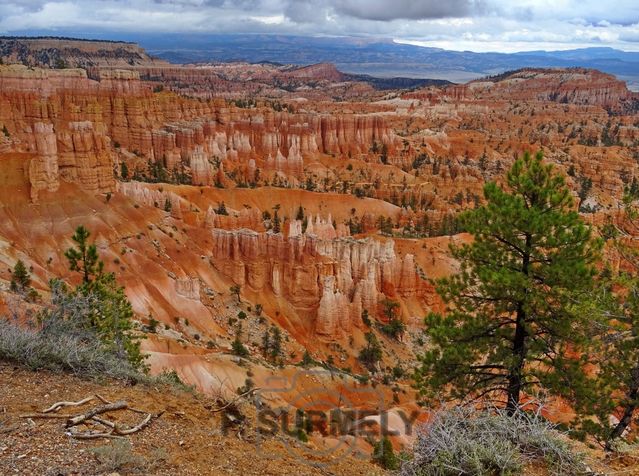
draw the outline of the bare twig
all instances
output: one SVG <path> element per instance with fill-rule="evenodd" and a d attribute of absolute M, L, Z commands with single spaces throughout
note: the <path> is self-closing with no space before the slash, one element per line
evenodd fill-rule
<path fill-rule="evenodd" d="M 84 422 L 93 418 L 94 416 L 112 411 L 127 409 L 128 405 L 126 401 L 119 401 L 114 403 L 102 405 L 95 408 L 83 414 L 72 417 L 67 420 L 66 426 L 69 427 L 78 425 Z"/>
<path fill-rule="evenodd" d="M 93 416 L 91 420 L 101 424 L 110 428 L 115 429 L 117 424 L 109 420 L 103 419 L 97 416 Z"/>
<path fill-rule="evenodd" d="M 123 430 L 119 429 L 116 425 L 115 429 L 115 433 L 119 435 L 127 435 L 135 433 L 141 430 L 147 426 L 151 422 L 152 418 L 152 414 L 149 413 L 138 425 L 129 429 Z"/>
<path fill-rule="evenodd" d="M 91 396 L 76 402 L 62 401 L 54 404 L 50 407 L 42 411 L 42 413 L 47 413 L 56 412 L 60 409 L 64 407 L 75 407 L 83 405 L 89 402 L 94 400 L 95 397 Z"/>
<path fill-rule="evenodd" d="M 133 412 L 141 414 L 146 414 L 150 413 L 147 411 L 131 407 L 127 407 L 127 409 Z M 102 396 L 98 394 L 96 394 L 96 396 L 99 400 L 108 405 L 113 403 Z"/>
<path fill-rule="evenodd" d="M 237 397 L 231 401 L 227 403 L 221 407 L 217 408 L 211 410 L 212 413 L 216 413 L 224 410 L 232 405 L 239 400 L 256 391 L 260 389 L 258 388 L 253 388 L 241 394 Z"/>
<path fill-rule="evenodd" d="M 83 439 L 83 440 L 104 438 L 117 439 L 124 439 L 124 437 L 112 434 L 112 432 L 104 433 L 80 432 L 76 432 L 71 431 L 67 432 L 68 437 L 69 436 L 76 439 Z"/>
<path fill-rule="evenodd" d="M 26 418 L 47 419 L 68 419 L 71 415 L 50 414 L 36 413 L 34 414 L 23 414 L 19 416 L 22 418 Z"/>

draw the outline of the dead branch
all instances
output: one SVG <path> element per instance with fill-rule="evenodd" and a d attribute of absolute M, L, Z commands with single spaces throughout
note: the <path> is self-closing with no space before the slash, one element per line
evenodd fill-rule
<path fill-rule="evenodd" d="M 94 416 L 105 413 L 118 410 L 127 409 L 128 405 L 126 401 L 119 401 L 114 403 L 102 405 L 95 408 L 83 414 L 72 417 L 67 420 L 66 427 L 70 427 L 78 425 L 84 422 L 93 418 Z"/>
<path fill-rule="evenodd" d="M 120 428 L 118 425 L 111 421 L 102 419 L 98 417 L 93 417 L 92 420 L 104 425 L 113 429 L 112 433 L 123 436 L 132 434 L 137 432 L 143 429 L 150 424 L 152 420 L 160 417 L 164 412 L 162 412 L 154 416 L 153 414 L 149 413 L 147 415 L 140 423 L 135 426 L 131 428 L 125 429 Z"/>
<path fill-rule="evenodd" d="M 143 410 L 131 407 L 127 407 L 127 409 L 133 412 L 141 414 L 145 414 L 145 415 L 150 412 Z M 113 403 L 102 396 L 98 394 L 96 394 L 96 396 L 99 400 L 108 405 Z"/>
<path fill-rule="evenodd" d="M 47 413 L 56 412 L 60 409 L 64 407 L 75 407 L 83 405 L 89 402 L 94 400 L 95 397 L 91 396 L 76 402 L 62 401 L 54 404 L 50 407 L 42 411 L 41 413 Z"/>
<path fill-rule="evenodd" d="M 152 414 L 149 413 L 138 425 L 129 429 L 123 430 L 119 429 L 116 425 L 115 433 L 119 435 L 129 435 L 137 432 L 141 430 L 147 426 L 151 422 L 152 418 Z"/>
<path fill-rule="evenodd" d="M 83 424 L 94 422 L 108 428 L 108 431 L 85 431 L 83 432 L 70 430 L 65 433 L 71 437 L 77 439 L 123 438 L 124 436 L 139 432 L 150 424 L 152 420 L 160 417 L 165 412 L 163 411 L 155 415 L 151 412 L 129 407 L 126 401 L 111 402 L 100 395 L 95 395 L 76 402 L 58 402 L 40 413 L 20 415 L 24 418 L 61 419 L 66 419 L 66 427 L 68 428 Z M 127 410 L 146 415 L 138 424 L 130 428 L 122 427 L 115 422 L 99 416 L 103 414 L 121 410 Z M 103 404 L 80 414 L 74 415 L 63 415 L 54 413 L 65 407 L 76 407 L 87 403 L 95 399 L 100 400 Z"/>
<path fill-rule="evenodd" d="M 241 394 L 237 397 L 231 401 L 227 403 L 221 407 L 217 408 L 211 410 L 212 413 L 216 413 L 224 410 L 229 407 L 235 403 L 240 399 L 246 397 L 246 396 L 259 390 L 259 388 L 253 388 Z"/>
<path fill-rule="evenodd" d="M 20 415 L 20 418 L 24 418 L 55 419 L 66 419 L 70 417 L 70 415 L 50 414 L 37 413 L 35 414 L 24 414 Z"/>
<path fill-rule="evenodd" d="M 96 393 L 95 396 L 97 398 L 105 404 L 109 404 L 112 403 L 99 394 Z"/>
<path fill-rule="evenodd" d="M 103 419 L 97 416 L 93 416 L 91 420 L 101 424 L 110 428 L 115 429 L 117 424 L 109 420 Z"/>
<path fill-rule="evenodd" d="M 105 433 L 81 432 L 74 432 L 70 431 L 66 434 L 72 438 L 85 440 L 92 439 L 104 438 L 119 439 L 125 439 L 121 436 L 115 435 L 111 432 Z"/>

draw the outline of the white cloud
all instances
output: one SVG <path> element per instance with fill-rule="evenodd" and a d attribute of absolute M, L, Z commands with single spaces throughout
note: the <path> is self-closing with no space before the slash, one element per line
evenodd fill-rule
<path fill-rule="evenodd" d="M 404 42 L 461 50 L 486 51 L 513 51 L 543 49 L 564 49 L 597 45 L 639 51 L 639 3 L 635 0 L 616 0 L 612 2 L 595 0 L 454 0 L 53 0 L 0 0 L 0 32 L 39 30 L 93 32 L 151 32 L 268 33 L 369 36 L 391 37 Z"/>

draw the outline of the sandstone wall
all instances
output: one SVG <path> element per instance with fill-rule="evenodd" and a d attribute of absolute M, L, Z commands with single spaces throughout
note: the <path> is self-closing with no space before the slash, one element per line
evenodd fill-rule
<path fill-rule="evenodd" d="M 338 237 L 330 222 L 317 219 L 308 221 L 315 227 L 300 234 L 301 223 L 294 221 L 289 226 L 289 236 L 270 232 L 262 233 L 247 229 L 229 231 L 216 228 L 212 230 L 213 244 L 211 263 L 221 272 L 243 287 L 247 286 L 257 292 L 267 290 L 285 299 L 300 310 L 312 311 L 316 315 L 315 328 L 318 334 L 330 337 L 337 337 L 361 324 L 361 313 L 365 308 L 372 315 L 378 315 L 378 303 L 385 297 L 422 297 L 428 292 L 428 285 L 419 275 L 412 255 L 400 257 L 395 254 L 393 241 L 382 242 L 370 239 L 358 240 L 344 236 Z M 320 229 L 322 238 L 315 234 L 315 229 Z"/>

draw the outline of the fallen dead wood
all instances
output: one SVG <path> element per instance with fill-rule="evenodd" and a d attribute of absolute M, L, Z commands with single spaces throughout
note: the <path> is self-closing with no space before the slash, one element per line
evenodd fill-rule
<path fill-rule="evenodd" d="M 66 419 L 66 434 L 71 437 L 77 439 L 122 438 L 138 432 L 145 428 L 155 419 L 159 418 L 164 412 L 157 414 L 131 407 L 124 400 L 112 402 L 97 394 L 75 402 L 71 401 L 65 401 L 57 402 L 41 412 L 21 415 L 22 418 L 35 419 Z M 123 410 L 143 414 L 144 418 L 133 427 L 123 426 L 100 415 Z M 103 404 L 79 414 L 56 414 L 60 409 L 81 406 L 96 399 L 100 400 Z M 96 423 L 105 427 L 106 431 L 91 429 L 91 423 Z M 72 428 L 83 424 L 88 426 L 88 431 L 79 431 Z"/>
<path fill-rule="evenodd" d="M 150 413 L 147 411 L 131 407 L 126 408 L 131 411 L 136 413 L 145 414 Z M 105 404 L 111 404 L 112 402 L 103 397 L 99 394 L 96 394 L 96 397 Z"/>
<path fill-rule="evenodd" d="M 19 416 L 22 418 L 26 418 L 47 419 L 65 419 L 69 418 L 70 415 L 51 414 L 36 413 L 34 414 L 23 414 Z"/>
<path fill-rule="evenodd" d="M 114 429 L 116 428 L 116 423 L 113 422 L 109 420 L 103 419 L 97 416 L 93 416 L 95 417 L 92 417 L 92 421 L 94 421 L 107 427 Z"/>
<path fill-rule="evenodd" d="M 84 422 L 93 418 L 94 416 L 113 411 L 127 409 L 128 405 L 126 401 L 119 401 L 114 403 L 102 405 L 95 408 L 83 414 L 72 417 L 67 420 L 66 427 L 70 427 L 78 425 Z"/>
<path fill-rule="evenodd" d="M 246 396 L 259 390 L 259 388 L 253 388 L 241 394 L 231 401 L 220 407 L 209 410 L 213 413 L 216 413 L 224 410 L 234 404 L 239 400 L 242 398 L 246 397 Z"/>
<path fill-rule="evenodd" d="M 114 432 L 119 435 L 129 435 L 137 432 L 141 430 L 147 426 L 151 422 L 152 418 L 152 414 L 149 413 L 139 424 L 129 429 L 123 430 L 115 426 Z"/>
<path fill-rule="evenodd" d="M 112 429 L 115 434 L 122 435 L 127 435 L 132 434 L 141 430 L 147 426 L 152 420 L 160 417 L 165 412 L 162 412 L 156 415 L 148 413 L 144 419 L 140 423 L 133 427 L 125 429 L 118 425 L 114 422 L 95 416 L 91 420 L 103 425 Z"/>
<path fill-rule="evenodd" d="M 110 432 L 106 433 L 84 432 L 67 431 L 67 435 L 73 438 L 78 439 L 86 440 L 93 439 L 105 438 L 118 439 L 125 439 L 125 437 L 116 435 Z"/>
<path fill-rule="evenodd" d="M 90 402 L 96 398 L 93 396 L 88 397 L 76 402 L 63 401 L 55 403 L 50 407 L 42 411 L 41 413 L 47 413 L 56 412 L 60 409 L 66 407 L 75 407 L 83 405 Z"/>

